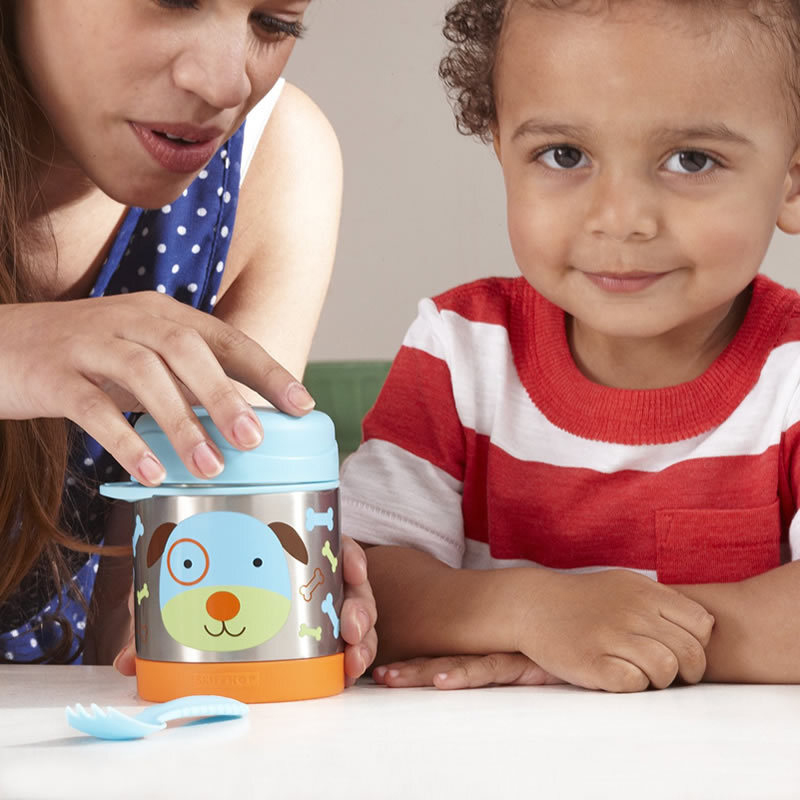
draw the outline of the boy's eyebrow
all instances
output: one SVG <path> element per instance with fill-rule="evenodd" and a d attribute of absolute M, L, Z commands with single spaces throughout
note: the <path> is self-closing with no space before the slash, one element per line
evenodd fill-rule
<path fill-rule="evenodd" d="M 546 122 L 535 118 L 531 118 L 519 125 L 515 130 L 512 136 L 512 141 L 527 135 L 563 136 L 568 139 L 576 139 L 585 137 L 589 132 L 590 129 L 582 127 Z"/>
<path fill-rule="evenodd" d="M 723 123 L 713 123 L 682 128 L 666 129 L 660 132 L 655 139 L 710 139 L 735 143 L 753 147 L 753 142 L 745 136 L 733 130 Z"/>
<path fill-rule="evenodd" d="M 689 140 L 706 139 L 731 142 L 751 147 L 754 143 L 745 136 L 733 130 L 723 123 L 710 123 L 701 125 L 659 130 L 652 138 L 656 140 L 672 140 L 676 139 Z M 515 130 L 512 137 L 512 141 L 528 135 L 554 136 L 572 140 L 585 138 L 592 133 L 591 128 L 548 122 L 535 118 L 531 118 L 519 125 Z"/>

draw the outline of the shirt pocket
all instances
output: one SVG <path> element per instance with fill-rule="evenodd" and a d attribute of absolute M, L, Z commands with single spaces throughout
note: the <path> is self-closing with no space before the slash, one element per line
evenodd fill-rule
<path fill-rule="evenodd" d="M 656 566 L 658 581 L 667 584 L 686 584 L 740 581 L 779 566 L 781 562 L 780 554 L 781 522 L 779 500 L 767 506 L 745 509 L 670 509 L 655 511 L 656 549 Z"/>

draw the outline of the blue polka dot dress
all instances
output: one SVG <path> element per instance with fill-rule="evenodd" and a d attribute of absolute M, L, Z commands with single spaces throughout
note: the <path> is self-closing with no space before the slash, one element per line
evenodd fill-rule
<path fill-rule="evenodd" d="M 91 291 L 93 297 L 148 290 L 165 293 L 186 304 L 210 313 L 215 305 L 234 224 L 239 189 L 244 128 L 243 124 L 178 199 L 158 210 L 129 209 Z M 0 662 L 34 663 L 64 638 L 64 628 L 68 625 L 73 638 L 65 661 L 81 663 L 82 633 L 86 625 L 86 609 L 68 586 L 59 598 L 46 594 L 47 581 L 38 579 L 35 573 L 21 591 L 22 601 L 8 603 L 0 610 L 0 614 Z M 78 429 L 64 492 L 62 524 L 78 538 L 95 543 L 101 542 L 110 502 L 96 491 L 100 483 L 124 479 L 120 465 L 93 439 Z M 91 597 L 99 559 L 71 556 L 75 584 L 87 602 Z"/>

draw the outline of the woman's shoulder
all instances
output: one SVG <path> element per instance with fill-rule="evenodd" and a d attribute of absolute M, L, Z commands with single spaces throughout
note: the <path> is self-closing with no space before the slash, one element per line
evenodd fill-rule
<path fill-rule="evenodd" d="M 281 79 L 269 93 L 252 109 L 247 118 L 242 161 L 242 176 L 251 174 L 251 163 L 254 168 L 250 180 L 257 181 L 267 178 L 270 170 L 264 168 L 274 160 L 276 152 L 284 158 L 340 160 L 339 144 L 334 129 L 327 117 L 312 99 L 298 87 Z"/>
<path fill-rule="evenodd" d="M 338 140 L 330 122 L 313 100 L 299 88 L 287 82 L 283 85 L 254 148 L 241 187 L 238 204 L 235 236 L 231 246 L 231 253 L 223 280 L 223 292 L 247 265 L 270 267 L 262 254 L 276 249 L 276 244 L 284 241 L 288 232 L 315 237 L 314 231 L 305 230 L 308 220 L 314 220 L 324 229 L 337 227 L 342 181 L 342 160 Z M 248 118 L 245 128 L 253 122 L 258 125 L 258 120 Z"/>

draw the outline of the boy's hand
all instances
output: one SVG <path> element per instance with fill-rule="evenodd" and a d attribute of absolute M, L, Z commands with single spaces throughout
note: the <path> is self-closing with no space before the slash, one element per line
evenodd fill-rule
<path fill-rule="evenodd" d="M 377 635 L 375 629 L 377 617 L 376 605 L 367 576 L 367 566 L 366 557 L 361 547 L 351 538 L 344 536 L 342 540 L 343 572 L 345 584 L 345 597 L 341 614 L 341 630 L 345 645 L 345 655 L 344 662 L 346 685 L 350 686 L 362 675 L 375 658 L 377 647 Z M 124 675 L 135 675 L 135 642 L 132 633 L 130 640 L 114 661 L 115 668 Z M 129 597 L 129 609 L 133 617 L 133 596 L 132 591 Z"/>
<path fill-rule="evenodd" d="M 526 656 L 519 653 L 496 653 L 482 656 L 476 655 L 450 656 L 435 658 L 418 658 L 377 667 L 373 672 L 373 677 L 376 682 L 393 688 L 431 686 L 441 689 L 479 688 L 494 684 L 511 685 L 545 685 L 565 682 L 546 672 Z"/>
<path fill-rule="evenodd" d="M 517 648 L 528 655 L 547 672 L 576 685 L 616 692 L 640 691 L 649 687 L 663 688 L 671 684 L 678 675 L 689 684 L 700 681 L 706 668 L 705 649 L 715 620 L 702 606 L 663 584 L 628 570 L 609 570 L 590 574 L 565 574 L 553 572 L 538 574 L 533 593 L 519 599 L 526 610 L 519 618 L 516 629 Z"/>

